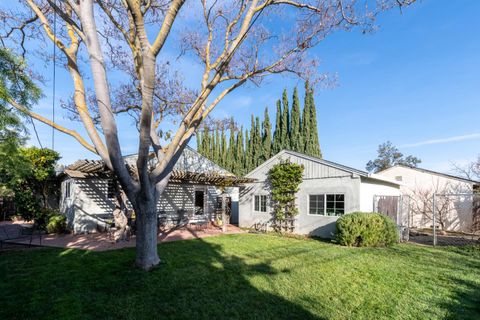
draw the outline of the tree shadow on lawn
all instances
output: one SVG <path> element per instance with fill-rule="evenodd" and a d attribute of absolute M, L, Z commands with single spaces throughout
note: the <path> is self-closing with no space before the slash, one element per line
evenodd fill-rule
<path fill-rule="evenodd" d="M 134 249 L 127 249 L 104 252 L 95 252 L 76 250 L 46 249 L 27 252 L 15 252 L 3 254 L 0 263 L 0 319 L 44 318 L 53 319 L 65 318 L 128 319 L 247 319 L 320 319 L 303 307 L 276 295 L 256 287 L 251 282 L 254 277 L 275 281 L 275 276 L 288 270 L 277 270 L 267 263 L 252 264 L 239 257 L 222 253 L 222 246 L 200 239 L 162 244 L 158 247 L 160 256 L 165 262 L 152 272 L 144 272 L 133 267 Z"/>

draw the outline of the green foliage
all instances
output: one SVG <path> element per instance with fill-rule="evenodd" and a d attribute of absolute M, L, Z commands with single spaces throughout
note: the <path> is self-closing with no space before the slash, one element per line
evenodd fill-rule
<path fill-rule="evenodd" d="M 377 152 L 377 158 L 368 162 L 366 166 L 367 171 L 376 173 L 387 169 L 396 165 L 405 165 L 411 167 L 416 167 L 422 161 L 418 158 L 410 155 L 406 157 L 389 141 L 379 145 Z"/>
<path fill-rule="evenodd" d="M 260 163 L 262 163 L 267 160 L 272 156 L 272 144 L 271 127 L 268 110 L 268 107 L 266 107 L 264 113 L 264 119 L 262 123 L 262 144 L 263 152 L 261 160 L 260 158 Z"/>
<path fill-rule="evenodd" d="M 33 104 L 37 102 L 41 95 L 40 88 L 36 87 L 26 69 L 26 65 L 24 61 L 13 56 L 10 51 L 4 48 L 0 48 L 0 195 L 5 196 L 9 196 L 13 195 L 13 190 L 24 178 L 29 176 L 31 167 L 20 152 L 20 148 L 23 144 L 25 139 L 26 130 L 22 123 L 22 118 L 23 114 L 10 106 L 9 101 L 14 100 L 28 108 Z"/>
<path fill-rule="evenodd" d="M 318 140 L 318 134 L 313 91 L 307 81 L 305 91 L 305 104 L 302 117 L 297 87 L 293 90 L 292 101 L 292 107 L 290 111 L 287 90 L 282 91 L 282 99 L 278 100 L 276 105 L 275 126 L 272 136 L 272 127 L 267 107 L 265 108 L 263 120 L 251 114 L 250 128 L 240 132 L 236 127 L 232 118 L 230 127 L 228 145 L 223 129 L 219 137 L 218 130 L 211 130 L 205 127 L 203 131 L 197 134 L 197 148 L 198 152 L 237 175 L 242 175 L 252 170 L 282 150 L 287 149 L 318 157 L 322 157 Z"/>
<path fill-rule="evenodd" d="M 277 100 L 276 107 L 276 115 L 275 132 L 274 130 L 272 149 L 272 154 L 276 154 L 280 151 L 282 150 L 281 133 L 281 117 L 282 113 L 281 108 L 281 104 L 280 100 Z"/>
<path fill-rule="evenodd" d="M 284 89 L 282 97 L 282 105 L 283 105 L 282 109 L 281 124 L 281 129 L 280 133 L 281 135 L 280 139 L 281 143 L 281 148 L 284 149 L 290 149 L 290 115 L 288 99 L 287 91 L 288 90 Z"/>
<path fill-rule="evenodd" d="M 16 213 L 21 216 L 24 220 L 29 221 L 34 220 L 41 209 L 41 205 L 39 201 L 35 195 L 31 187 L 27 183 L 23 183 L 17 185 L 14 189 L 14 200 Z"/>
<path fill-rule="evenodd" d="M 54 214 L 49 217 L 49 219 L 46 228 L 47 233 L 54 233 L 58 234 L 65 233 L 66 231 L 66 217 L 63 215 L 58 214 Z"/>
<path fill-rule="evenodd" d="M 398 242 L 398 233 L 396 225 L 392 219 L 382 214 L 376 213 L 354 212 L 356 213 L 347 214 L 337 219 L 335 239 L 339 244 L 347 246 L 368 247 L 390 246 Z"/>
<path fill-rule="evenodd" d="M 298 210 L 295 205 L 295 195 L 298 190 L 303 178 L 303 172 L 304 168 L 302 165 L 296 164 L 286 160 L 287 161 L 282 161 L 271 168 L 268 173 L 268 177 L 271 187 L 272 202 L 274 210 L 273 211 L 274 218 L 277 220 L 283 220 L 287 218 L 291 218 L 298 214 Z"/>
<path fill-rule="evenodd" d="M 304 140 L 301 133 L 301 125 L 300 106 L 297 87 L 294 87 L 293 98 L 291 117 L 290 145 L 292 151 L 299 151 L 303 148 Z"/>

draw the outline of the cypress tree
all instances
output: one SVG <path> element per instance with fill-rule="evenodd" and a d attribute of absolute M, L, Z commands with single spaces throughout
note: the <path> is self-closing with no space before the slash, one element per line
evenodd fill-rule
<path fill-rule="evenodd" d="M 223 127 L 222 126 L 221 135 L 221 144 L 220 153 L 221 155 L 220 159 L 220 163 L 222 167 L 226 167 L 226 161 L 228 152 L 226 138 L 225 131 Z"/>
<path fill-rule="evenodd" d="M 311 153 L 310 155 L 322 158 L 321 150 L 320 147 L 319 143 L 317 123 L 316 112 L 316 108 L 314 100 L 314 95 L 313 90 L 314 89 L 310 88 L 309 93 L 309 97 L 310 119 L 310 137 L 311 145 L 310 149 Z"/>
<path fill-rule="evenodd" d="M 266 106 L 264 113 L 264 120 L 262 124 L 262 128 L 263 134 L 262 138 L 263 152 L 263 156 L 261 160 L 260 159 L 261 162 L 265 161 L 271 157 L 272 155 L 272 143 L 271 130 L 271 126 L 269 118 L 268 108 Z"/>
<path fill-rule="evenodd" d="M 281 150 L 284 149 L 290 149 L 289 133 L 290 129 L 289 105 L 288 102 L 287 89 L 284 89 L 283 94 L 282 100 L 283 104 L 282 114 L 281 121 Z"/>
<path fill-rule="evenodd" d="M 250 172 L 251 162 L 252 158 L 251 149 L 251 141 L 249 135 L 248 129 L 245 129 L 245 146 L 246 148 L 244 160 L 244 171 L 246 172 Z"/>
<path fill-rule="evenodd" d="M 311 150 L 310 143 L 311 145 L 310 136 L 310 126 L 311 128 L 310 119 L 310 108 L 309 87 L 309 83 L 308 80 L 305 84 L 305 90 L 304 105 L 302 117 L 302 138 L 304 143 L 303 146 L 303 151 L 302 152 L 306 154 L 310 154 L 310 148 Z"/>
<path fill-rule="evenodd" d="M 215 139 L 213 151 L 213 161 L 217 164 L 219 164 L 221 160 L 220 159 L 220 133 L 218 129 L 218 127 L 215 131 Z"/>
<path fill-rule="evenodd" d="M 227 158 L 226 162 L 226 166 L 225 166 L 227 170 L 232 171 L 234 167 L 235 163 L 235 130 L 233 117 L 230 122 L 230 134 L 229 141 Z"/>
<path fill-rule="evenodd" d="M 201 154 L 203 155 L 202 144 L 202 135 L 200 130 L 197 131 L 199 132 L 196 132 L 197 151 Z"/>
<path fill-rule="evenodd" d="M 254 167 L 258 166 L 264 156 L 262 141 L 262 136 L 261 132 L 260 119 L 259 117 L 256 117 L 255 122 L 255 131 L 254 150 Z"/>
<path fill-rule="evenodd" d="M 280 100 L 277 100 L 276 107 L 276 118 L 275 129 L 273 138 L 272 151 L 272 155 L 274 155 L 281 151 L 281 114 L 282 116 L 281 104 Z"/>
<path fill-rule="evenodd" d="M 253 114 L 251 116 L 250 136 L 250 141 L 249 145 L 250 149 L 250 157 L 248 171 L 252 170 L 255 166 L 256 160 L 255 162 L 256 151 L 256 147 L 255 142 L 256 144 L 256 140 L 255 131 L 256 133 L 255 126 L 255 120 Z"/>
<path fill-rule="evenodd" d="M 237 134 L 236 141 L 236 145 L 235 152 L 236 150 L 235 164 L 235 168 L 234 173 L 237 175 L 243 175 L 245 171 L 244 170 L 244 153 L 243 132 L 243 127 L 241 127 L 239 132 Z"/>
<path fill-rule="evenodd" d="M 300 110 L 300 106 L 297 87 L 294 87 L 293 98 L 291 117 L 290 144 L 290 148 L 294 151 L 303 152 L 303 142 L 301 128 Z"/>

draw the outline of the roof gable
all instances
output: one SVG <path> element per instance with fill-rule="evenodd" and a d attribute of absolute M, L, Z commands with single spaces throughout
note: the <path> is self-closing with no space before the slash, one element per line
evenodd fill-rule
<path fill-rule="evenodd" d="M 246 177 L 251 177 L 263 174 L 267 167 L 270 167 L 272 164 L 284 159 L 290 159 L 294 162 L 304 165 L 305 169 L 304 174 L 305 178 L 312 178 L 333 177 L 358 175 L 359 176 L 369 176 L 366 172 L 349 167 L 329 161 L 289 150 L 282 150 L 246 175 Z"/>
<path fill-rule="evenodd" d="M 381 171 L 376 174 L 379 175 L 383 175 L 381 174 L 396 168 L 402 168 L 420 172 L 439 176 L 450 179 L 458 180 L 464 182 L 475 184 L 476 184 L 480 183 L 479 181 L 472 180 L 465 178 L 448 174 L 443 173 L 427 169 L 398 164 L 391 167 Z"/>

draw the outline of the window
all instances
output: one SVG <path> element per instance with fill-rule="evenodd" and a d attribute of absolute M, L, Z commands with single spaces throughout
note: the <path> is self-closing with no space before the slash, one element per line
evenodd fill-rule
<path fill-rule="evenodd" d="M 316 195 L 309 195 L 309 214 L 314 215 L 337 216 L 343 215 L 345 212 L 345 194 L 320 194 Z"/>
<path fill-rule="evenodd" d="M 115 198 L 116 196 L 115 183 L 113 179 L 109 179 L 107 182 L 107 198 L 110 199 Z"/>
<path fill-rule="evenodd" d="M 255 195 L 254 198 L 254 211 L 261 212 L 266 212 L 267 210 L 267 195 Z"/>
<path fill-rule="evenodd" d="M 66 198 L 70 198 L 71 194 L 71 182 L 69 181 L 68 180 L 65 184 L 65 196 Z"/>
<path fill-rule="evenodd" d="M 400 182 L 403 180 L 402 176 L 395 176 L 395 180 L 397 181 L 401 181 Z"/>

